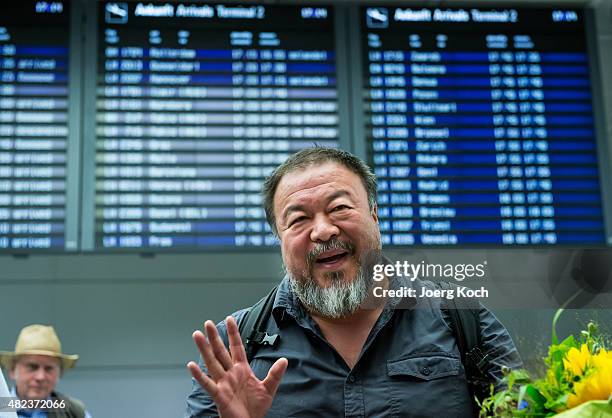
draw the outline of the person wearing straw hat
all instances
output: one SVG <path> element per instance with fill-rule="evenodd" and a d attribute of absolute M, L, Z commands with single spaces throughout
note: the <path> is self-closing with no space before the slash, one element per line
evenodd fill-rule
<path fill-rule="evenodd" d="M 52 326 L 34 324 L 24 327 L 19 334 L 14 352 L 0 351 L 0 363 L 9 373 L 9 377 L 16 382 L 11 394 L 24 403 L 25 408 L 18 407 L 17 412 L 18 418 L 91 418 L 81 401 L 55 391 L 55 387 L 60 377 L 65 370 L 73 368 L 78 360 L 78 355 L 68 355 L 62 353 L 60 340 Z"/>

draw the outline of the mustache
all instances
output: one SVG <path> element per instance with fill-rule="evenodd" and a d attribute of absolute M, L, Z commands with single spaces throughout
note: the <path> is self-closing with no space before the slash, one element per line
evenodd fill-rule
<path fill-rule="evenodd" d="M 310 270 L 314 265 L 315 261 L 318 256 L 325 252 L 338 249 L 345 250 L 350 254 L 348 255 L 354 255 L 356 249 L 354 244 L 352 242 L 342 241 L 336 238 L 331 240 L 323 243 L 318 243 L 313 249 L 308 252 L 306 261 Z"/>

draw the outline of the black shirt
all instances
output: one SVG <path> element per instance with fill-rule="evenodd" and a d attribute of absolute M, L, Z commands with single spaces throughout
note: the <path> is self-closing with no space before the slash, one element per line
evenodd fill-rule
<path fill-rule="evenodd" d="M 442 306 L 442 300 L 426 298 L 403 300 L 399 298 L 389 299 L 368 337 L 357 362 L 352 371 L 332 346 L 326 341 L 317 325 L 292 292 L 286 276 L 279 286 L 268 327 L 269 333 L 280 333 L 280 344 L 275 348 L 262 346 L 251 361 L 251 366 L 258 379 L 264 379 L 271 365 L 280 357 L 288 358 L 289 364 L 267 417 L 469 417 L 473 414 L 465 373 L 455 339 Z M 516 368 L 521 366 L 521 360 L 507 331 L 491 312 L 480 304 L 481 349 L 488 355 L 485 370 L 494 384 L 498 384 L 501 378 L 501 365 Z M 193 392 L 188 396 L 186 418 L 218 416 L 214 402 L 194 379 Z M 216 326 L 227 346 L 226 324 L 222 322 Z M 434 287 L 434 283 L 417 281 L 408 286 Z M 247 310 L 241 310 L 232 315 L 239 321 Z M 200 366 L 206 370 L 201 360 Z"/>

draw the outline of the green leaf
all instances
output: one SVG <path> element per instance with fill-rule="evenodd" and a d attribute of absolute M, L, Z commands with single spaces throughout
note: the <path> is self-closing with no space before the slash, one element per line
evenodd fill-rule
<path fill-rule="evenodd" d="M 523 384 L 530 383 L 531 379 L 529 374 L 527 370 L 521 369 L 516 370 L 512 370 L 508 376 L 508 390 L 511 390 L 515 384 Z"/>
<path fill-rule="evenodd" d="M 511 390 L 514 384 L 516 379 L 516 375 L 514 373 L 510 373 L 510 374 L 508 377 L 508 390 Z"/>
<path fill-rule="evenodd" d="M 494 413 L 496 409 L 497 410 L 504 401 L 505 395 L 505 391 L 500 391 L 494 396 L 493 411 Z"/>
<path fill-rule="evenodd" d="M 562 341 L 560 345 L 564 347 L 568 350 L 571 348 L 579 348 L 579 344 L 577 340 L 575 338 L 573 334 L 567 337 Z"/>
<path fill-rule="evenodd" d="M 526 390 L 527 395 L 533 400 L 538 407 L 538 409 L 544 409 L 544 406 L 546 402 L 546 397 L 542 396 L 538 389 L 536 389 L 533 385 L 529 384 L 530 385 L 527 385 L 525 390 Z"/>
<path fill-rule="evenodd" d="M 584 290 L 580 289 L 566 301 L 563 304 L 556 312 L 553 318 L 552 325 L 552 344 L 558 344 L 558 339 L 556 331 L 556 325 L 561 315 L 569 304 Z"/>
<path fill-rule="evenodd" d="M 567 400 L 569 396 L 570 395 L 566 393 L 556 399 L 547 402 L 545 406 L 546 406 L 546 408 L 554 411 L 567 406 Z"/>

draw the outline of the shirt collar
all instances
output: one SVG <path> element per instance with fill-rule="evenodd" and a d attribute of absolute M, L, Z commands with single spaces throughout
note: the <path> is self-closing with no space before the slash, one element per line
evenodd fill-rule
<path fill-rule="evenodd" d="M 287 314 L 292 316 L 297 320 L 304 317 L 307 313 L 303 306 L 293 292 L 287 275 L 285 275 L 278 286 L 278 288 L 273 305 L 273 309 L 272 313 L 278 325 L 279 325 L 284 321 L 288 319 Z"/>

